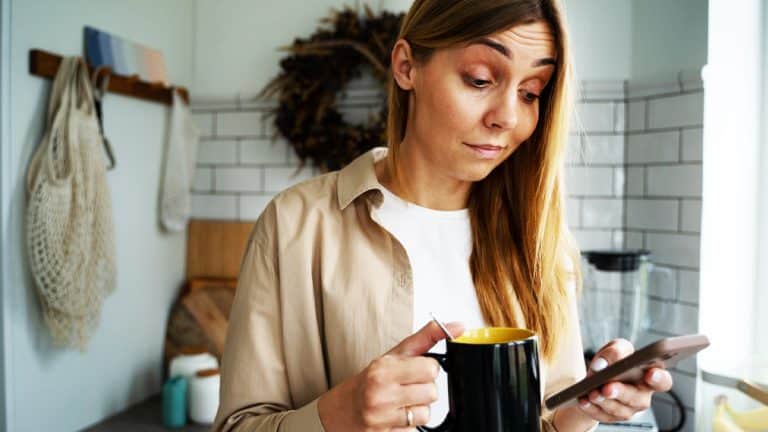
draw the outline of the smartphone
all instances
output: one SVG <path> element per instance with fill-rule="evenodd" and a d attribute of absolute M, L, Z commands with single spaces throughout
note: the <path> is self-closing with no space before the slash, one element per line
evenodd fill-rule
<path fill-rule="evenodd" d="M 632 384 L 637 384 L 642 382 L 646 370 L 654 367 L 666 369 L 675 365 L 681 360 L 693 355 L 710 345 L 707 336 L 699 334 L 664 338 L 652 343 L 623 359 L 553 395 L 546 399 L 546 406 L 550 411 L 561 406 L 575 404 L 578 398 L 610 382 L 617 381 Z"/>

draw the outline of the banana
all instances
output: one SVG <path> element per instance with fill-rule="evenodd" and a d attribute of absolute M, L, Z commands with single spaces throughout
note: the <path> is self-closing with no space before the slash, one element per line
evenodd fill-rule
<path fill-rule="evenodd" d="M 723 402 L 722 405 L 735 423 L 739 426 L 749 431 L 768 431 L 768 406 L 766 406 L 752 410 L 743 412 L 737 412 L 732 408 L 726 398 Z"/>
<path fill-rule="evenodd" d="M 727 399 L 723 396 L 718 396 L 715 400 L 716 405 L 712 420 L 712 432 L 744 432 L 744 430 L 733 423 L 729 415 L 727 405 Z"/>

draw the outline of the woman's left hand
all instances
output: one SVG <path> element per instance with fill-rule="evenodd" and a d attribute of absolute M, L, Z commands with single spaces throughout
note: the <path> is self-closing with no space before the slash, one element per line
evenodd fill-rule
<path fill-rule="evenodd" d="M 651 398 L 654 392 L 666 392 L 672 388 L 673 381 L 669 372 L 661 368 L 652 368 L 645 371 L 644 382 L 636 385 L 623 383 L 616 381 L 603 385 L 601 389 L 592 391 L 588 396 L 579 398 L 579 404 L 582 410 L 592 418 L 601 422 L 609 423 L 630 420 L 637 412 L 649 409 L 651 402 Z M 591 362 L 587 377 L 626 357 L 634 352 L 634 345 L 625 339 L 614 339 L 599 350 Z"/>

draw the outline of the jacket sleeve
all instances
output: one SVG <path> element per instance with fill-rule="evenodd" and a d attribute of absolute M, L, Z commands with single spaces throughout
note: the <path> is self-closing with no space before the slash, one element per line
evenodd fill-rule
<path fill-rule="evenodd" d="M 323 432 L 317 409 L 317 399 L 301 407 L 293 406 L 285 363 L 282 334 L 282 320 L 280 304 L 280 276 L 277 271 L 276 222 L 274 203 L 271 203 L 256 223 L 243 259 L 237 289 L 230 313 L 226 341 L 222 359 L 221 372 L 220 403 L 212 432 Z"/>

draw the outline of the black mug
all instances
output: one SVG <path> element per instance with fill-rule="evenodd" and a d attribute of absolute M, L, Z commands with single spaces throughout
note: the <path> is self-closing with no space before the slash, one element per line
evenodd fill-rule
<path fill-rule="evenodd" d="M 448 374 L 449 412 L 442 424 L 435 428 L 420 425 L 417 429 L 423 432 L 467 432 L 472 431 L 495 432 L 539 432 L 541 411 L 539 357 L 537 335 L 526 329 L 493 327 L 467 331 L 460 337 L 447 342 L 446 354 L 427 353 L 426 356 L 436 359 Z"/>

